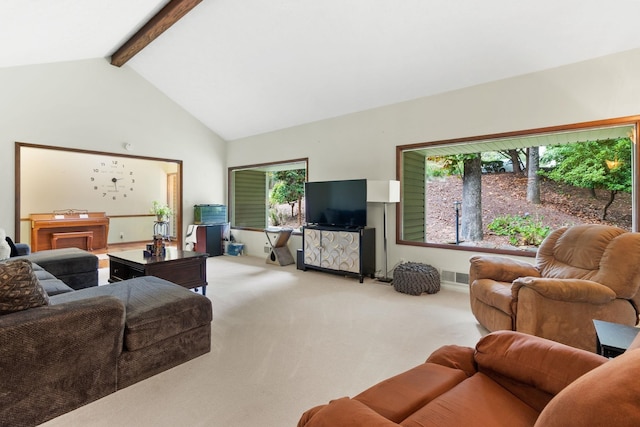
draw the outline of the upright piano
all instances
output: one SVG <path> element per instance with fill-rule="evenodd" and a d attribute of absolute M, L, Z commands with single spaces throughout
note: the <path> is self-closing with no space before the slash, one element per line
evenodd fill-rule
<path fill-rule="evenodd" d="M 104 212 L 91 212 L 72 210 L 68 211 L 56 211 L 52 213 L 30 215 L 31 225 L 31 249 L 35 252 L 54 248 L 71 247 L 76 247 L 87 250 L 106 249 L 109 226 L 109 219 Z"/>

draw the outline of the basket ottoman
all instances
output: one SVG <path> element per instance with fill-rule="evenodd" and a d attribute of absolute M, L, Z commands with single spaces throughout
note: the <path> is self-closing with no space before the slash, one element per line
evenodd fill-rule
<path fill-rule="evenodd" d="M 425 292 L 429 294 L 437 293 L 440 289 L 440 277 L 437 269 L 429 265 L 420 263 L 411 262 L 400 265 L 394 269 L 392 283 L 396 291 L 412 295 L 419 295 Z"/>

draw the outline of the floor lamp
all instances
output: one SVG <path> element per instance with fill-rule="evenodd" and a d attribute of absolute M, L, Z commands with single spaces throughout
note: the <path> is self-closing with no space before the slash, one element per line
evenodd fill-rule
<path fill-rule="evenodd" d="M 388 277 L 388 270 L 387 263 L 388 259 L 387 252 L 387 208 L 389 203 L 398 203 L 400 200 L 400 182 L 392 180 L 384 181 L 373 181 L 367 180 L 367 202 L 378 203 L 384 203 L 383 225 L 384 247 L 384 277 L 377 279 L 380 281 L 389 283 L 393 279 Z"/>

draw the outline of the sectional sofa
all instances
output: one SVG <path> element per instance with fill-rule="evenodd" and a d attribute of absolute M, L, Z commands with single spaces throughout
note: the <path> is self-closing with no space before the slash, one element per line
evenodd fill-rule
<path fill-rule="evenodd" d="M 97 257 L 84 251 L 64 249 L 57 253 L 34 254 L 16 257 L 0 263 L 0 414 L 0 425 L 34 426 L 210 351 L 212 305 L 209 299 L 180 286 L 156 277 L 142 277 L 97 287 Z M 86 271 L 85 267 L 91 264 L 96 272 Z M 52 272 L 64 277 L 63 281 Z"/>

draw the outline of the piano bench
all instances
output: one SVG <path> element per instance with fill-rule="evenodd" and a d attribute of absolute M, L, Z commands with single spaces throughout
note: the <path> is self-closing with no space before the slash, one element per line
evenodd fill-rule
<path fill-rule="evenodd" d="M 57 249 L 57 241 L 60 239 L 86 238 L 86 250 L 90 251 L 94 249 L 92 248 L 93 240 L 93 231 L 79 231 L 77 232 L 60 232 L 51 234 L 51 245 L 52 249 Z"/>

